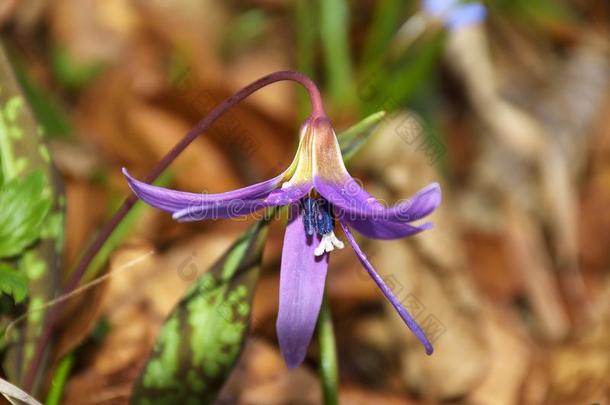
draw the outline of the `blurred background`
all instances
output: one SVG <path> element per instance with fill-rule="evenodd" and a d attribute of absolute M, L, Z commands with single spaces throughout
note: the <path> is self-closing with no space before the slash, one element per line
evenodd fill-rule
<path fill-rule="evenodd" d="M 28 313 L 53 298 L 95 235 L 130 191 L 119 169 L 124 166 L 140 179 L 194 124 L 220 102 L 255 79 L 278 70 L 298 70 L 312 77 L 321 88 L 327 111 L 338 133 L 377 111 L 385 111 L 350 163 L 350 170 L 372 194 L 392 203 L 435 181 L 441 182 L 444 201 L 432 217 L 434 229 L 404 241 L 361 241 L 372 263 L 435 342 L 435 355 L 427 357 L 348 249 L 332 255 L 327 288 L 337 344 L 340 404 L 608 404 L 610 398 L 610 6 L 607 1 L 563 0 L 485 0 L 486 19 L 454 27 L 416 1 L 396 0 L 174 0 L 0 0 L 0 95 L 4 152 L 10 145 L 25 158 L 9 166 L 6 152 L 1 155 L 4 179 L 39 169 L 51 174 L 52 202 L 34 245 L 2 258 L 2 329 L 21 314 L 27 314 L 2 341 L 3 377 L 52 404 L 187 403 L 208 403 L 201 400 L 172 402 L 159 393 L 135 390 L 164 321 L 191 286 L 253 222 L 224 220 L 178 224 L 163 212 L 138 204 L 86 272 L 83 283 L 117 271 L 114 276 L 58 304 L 62 315 L 38 362 L 35 355 L 50 309 Z M 262 89 L 222 117 L 184 152 L 159 181 L 167 187 L 196 192 L 221 192 L 261 181 L 281 172 L 293 158 L 300 124 L 310 111 L 306 93 L 295 83 L 282 82 Z M 281 220 L 271 224 L 254 293 L 249 333 L 243 335 L 244 349 L 234 367 L 225 367 L 216 380 L 217 404 L 317 404 L 323 402 L 318 373 L 320 350 L 314 338 L 304 365 L 288 371 L 278 351 L 275 324 L 278 302 L 279 265 L 284 225 Z"/>

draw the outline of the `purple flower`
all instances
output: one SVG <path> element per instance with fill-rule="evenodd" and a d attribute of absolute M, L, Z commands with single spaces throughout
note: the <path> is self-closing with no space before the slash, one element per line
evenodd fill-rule
<path fill-rule="evenodd" d="M 475 2 L 465 3 L 458 0 L 423 0 L 423 5 L 424 11 L 432 17 L 439 20 L 449 29 L 454 30 L 483 21 L 486 15 L 486 9 L 481 3 Z"/>
<path fill-rule="evenodd" d="M 172 213 L 176 221 L 189 221 L 216 218 L 229 218 L 249 214 L 266 207 L 289 205 L 289 216 L 284 241 L 281 264 L 279 311 L 277 322 L 277 331 L 281 351 L 288 367 L 296 367 L 303 361 L 316 324 L 322 300 L 330 254 L 335 249 L 342 249 L 344 245 L 333 232 L 337 221 L 361 263 L 410 329 L 423 344 L 427 353 L 432 354 L 433 347 L 423 331 L 401 304 L 399 300 L 374 269 L 352 235 L 350 227 L 367 237 L 378 239 L 397 239 L 413 235 L 430 228 L 431 224 L 415 225 L 406 223 L 426 217 L 440 204 L 441 192 L 437 183 L 427 186 L 409 200 L 387 208 L 365 191 L 349 174 L 345 168 L 334 130 L 326 116 L 316 114 L 303 124 L 297 154 L 291 165 L 281 174 L 269 180 L 240 189 L 218 194 L 199 194 L 170 190 L 140 182 L 123 170 L 131 188 L 136 195 L 150 205 Z"/>

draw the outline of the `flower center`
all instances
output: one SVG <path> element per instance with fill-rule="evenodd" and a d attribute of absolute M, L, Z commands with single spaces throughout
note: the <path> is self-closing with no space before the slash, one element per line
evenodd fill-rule
<path fill-rule="evenodd" d="M 335 235 L 333 230 L 334 226 L 334 221 L 331 210 L 331 206 L 329 202 L 322 198 L 316 198 L 306 197 L 302 200 L 303 208 L 303 219 L 305 231 L 308 236 L 313 236 L 315 234 L 321 236 L 321 240 L 314 252 L 314 256 L 320 256 L 327 252 L 332 252 L 335 248 L 343 250 L 344 244 Z"/>

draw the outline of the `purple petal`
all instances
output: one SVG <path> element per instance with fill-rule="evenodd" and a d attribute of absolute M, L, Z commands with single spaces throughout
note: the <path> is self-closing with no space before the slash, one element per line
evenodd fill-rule
<path fill-rule="evenodd" d="M 310 192 L 313 186 L 311 182 L 297 183 L 299 184 L 289 185 L 286 182 L 282 187 L 271 192 L 265 199 L 266 203 L 277 206 L 281 206 L 290 204 L 300 199 Z"/>
<path fill-rule="evenodd" d="M 363 217 L 367 217 L 383 213 L 384 207 L 373 197 L 369 194 L 359 185 L 357 181 L 348 175 L 345 175 L 345 180 L 339 182 L 332 180 L 327 180 L 319 176 L 314 176 L 314 188 L 327 200 L 335 206 L 340 208 L 345 212 Z"/>
<path fill-rule="evenodd" d="M 273 191 L 264 198 L 254 199 L 249 200 L 245 199 L 236 199 L 204 204 L 198 203 L 177 211 L 173 215 L 173 219 L 182 222 L 188 222 L 212 219 L 231 218 L 235 218 L 250 214 L 266 207 L 288 205 L 297 201 L 309 192 L 311 188 L 311 184 L 301 184 L 301 185 L 279 188 Z"/>
<path fill-rule="evenodd" d="M 451 9 L 457 5 L 458 0 L 423 0 L 423 8 L 425 12 L 434 17 L 440 18 L 447 14 Z"/>
<path fill-rule="evenodd" d="M 307 236 L 304 229 L 302 213 L 298 204 L 292 204 L 290 211 L 289 222 L 287 226 L 284 241 L 281 263 L 279 309 L 276 327 L 281 351 L 286 363 L 289 368 L 294 368 L 303 362 L 315 327 L 322 300 L 329 258 L 328 254 L 318 257 L 314 256 L 314 251 L 319 242 L 319 238 Z"/>
<path fill-rule="evenodd" d="M 314 177 L 314 187 L 321 195 L 335 206 L 342 215 L 346 215 L 349 220 L 364 219 L 380 219 L 401 223 L 420 219 L 428 215 L 440 205 L 441 197 L 440 185 L 433 183 L 416 193 L 411 199 L 386 209 L 381 203 L 369 194 L 348 174 L 344 174 L 344 180 L 340 182 L 326 180 L 318 176 Z"/>
<path fill-rule="evenodd" d="M 203 205 L 195 203 L 188 207 L 180 210 L 173 213 L 172 218 L 179 222 L 189 222 L 205 220 L 210 220 L 232 218 L 236 218 L 244 216 L 270 206 L 270 204 L 265 204 L 264 200 L 234 200 L 210 205 L 210 204 Z"/>
<path fill-rule="evenodd" d="M 174 212 L 186 209 L 190 207 L 200 207 L 209 204 L 223 203 L 234 200 L 249 200 L 264 197 L 279 187 L 284 177 L 284 173 L 266 181 L 239 189 L 223 193 L 215 194 L 196 193 L 177 191 L 155 186 L 141 182 L 130 176 L 126 169 L 123 167 L 123 173 L 126 177 L 130 187 L 134 193 L 141 199 L 150 205 L 168 212 Z"/>
<path fill-rule="evenodd" d="M 386 219 L 397 220 L 401 222 L 408 222 L 418 220 L 432 213 L 440 204 L 442 197 L 441 189 L 438 183 L 432 183 L 419 191 L 406 201 L 395 205 L 386 210 Z"/>
<path fill-rule="evenodd" d="M 360 218 L 350 219 L 348 215 L 343 215 L 339 214 L 339 218 L 347 223 L 364 236 L 374 239 L 388 240 L 399 239 L 414 235 L 432 228 L 432 223 L 426 223 L 418 226 L 414 226 L 407 224 L 394 221 L 390 221 L 382 218 L 373 219 L 367 218 Z"/>
<path fill-rule="evenodd" d="M 456 30 L 466 26 L 480 23 L 485 19 L 486 13 L 486 7 L 479 3 L 467 3 L 457 7 L 448 14 L 445 18 L 445 24 L 449 30 Z"/>
<path fill-rule="evenodd" d="M 374 269 L 356 242 L 351 232 L 346 224 L 341 221 L 339 221 L 346 237 L 354 250 L 358 258 L 363 266 L 367 271 L 377 285 L 396 310 L 408 327 L 424 346 L 427 354 L 430 355 L 433 351 L 433 346 L 422 329 L 403 306 L 398 299 Z"/>

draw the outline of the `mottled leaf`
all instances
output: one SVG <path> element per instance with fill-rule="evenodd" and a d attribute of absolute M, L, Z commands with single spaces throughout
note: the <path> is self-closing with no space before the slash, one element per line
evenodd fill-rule
<path fill-rule="evenodd" d="M 45 182 L 44 175 L 41 171 L 37 171 L 24 178 L 15 178 L 0 186 L 0 231 L 0 258 L 4 258 L 14 256 L 20 253 L 40 237 L 42 224 L 52 206 L 52 197 L 49 189 L 43 191 Z"/>
<path fill-rule="evenodd" d="M 32 240 L 32 233 L 23 236 L 21 245 L 28 245 L 19 252 L 13 249 L 11 260 L 11 265 L 27 279 L 28 291 L 25 320 L 17 325 L 11 334 L 4 337 L 10 345 L 3 362 L 3 369 L 10 381 L 32 392 L 37 392 L 51 356 L 45 355 L 43 361 L 35 365 L 31 365 L 35 345 L 40 336 L 45 318 L 45 312 L 37 309 L 57 295 L 59 290 L 61 277 L 61 260 L 64 237 L 64 211 L 65 201 L 61 180 L 54 169 L 49 151 L 42 138 L 43 130 L 38 124 L 20 89 L 8 60 L 2 48 L 0 48 L 0 159 L 2 163 L 2 176 L 4 184 L 10 184 L 14 180 L 17 184 L 25 182 L 30 188 L 29 202 L 24 202 L 9 223 L 28 213 L 37 215 L 24 222 L 37 223 L 37 240 Z M 24 307 L 20 306 L 7 316 L 16 317 L 23 314 Z M 24 381 L 28 369 L 36 370 L 31 381 Z M 50 209 L 43 206 L 48 202 L 40 203 L 41 198 L 50 200 Z M 41 204 L 36 208 L 29 209 L 28 204 Z M 50 346 L 46 348 L 46 354 L 52 350 Z M 46 215 L 40 215 L 46 209 Z"/>
<path fill-rule="evenodd" d="M 261 221 L 255 225 L 232 246 L 214 266 L 200 277 L 173 311 L 162 328 L 152 353 L 135 386 L 132 398 L 133 404 L 205 404 L 213 401 L 241 353 L 248 326 L 253 290 L 258 277 L 263 245 L 266 237 L 268 221 Z"/>

